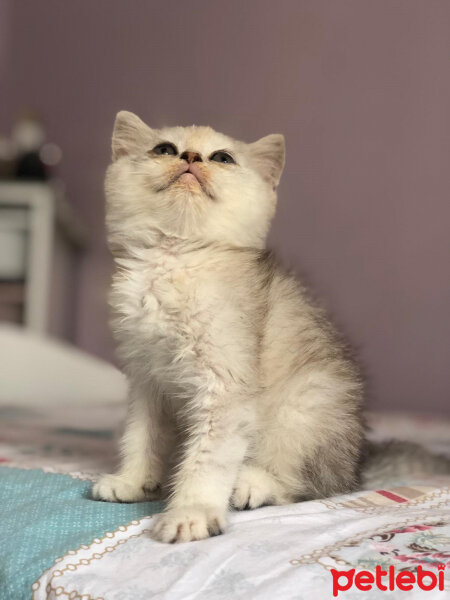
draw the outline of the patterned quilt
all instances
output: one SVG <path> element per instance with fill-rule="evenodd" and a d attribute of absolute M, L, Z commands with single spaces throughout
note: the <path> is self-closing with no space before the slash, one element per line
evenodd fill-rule
<path fill-rule="evenodd" d="M 96 502 L 90 498 L 91 483 L 100 472 L 114 468 L 116 431 L 124 413 L 122 406 L 24 409 L 0 407 L 0 600 L 44 599 L 107 600 L 192 600 L 277 599 L 288 600 L 378 598 L 418 598 L 439 599 L 450 596 L 450 480 L 445 478 L 398 481 L 380 489 L 299 504 L 232 513 L 229 530 L 222 536 L 187 544 L 165 545 L 153 541 L 149 535 L 154 515 L 163 509 L 160 503 L 116 504 Z M 368 417 L 376 437 L 396 437 L 413 439 L 440 451 L 450 451 L 450 420 L 379 414 Z"/>

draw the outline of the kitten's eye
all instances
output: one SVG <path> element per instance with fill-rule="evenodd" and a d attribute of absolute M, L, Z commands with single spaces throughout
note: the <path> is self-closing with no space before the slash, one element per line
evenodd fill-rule
<path fill-rule="evenodd" d="M 152 152 L 158 155 L 170 155 L 174 156 L 178 154 L 177 148 L 173 144 L 165 142 L 159 144 L 153 148 Z"/>
<path fill-rule="evenodd" d="M 210 161 L 215 161 L 220 163 L 231 164 L 235 164 L 235 161 L 232 156 L 228 153 L 224 151 L 217 151 L 210 156 Z"/>

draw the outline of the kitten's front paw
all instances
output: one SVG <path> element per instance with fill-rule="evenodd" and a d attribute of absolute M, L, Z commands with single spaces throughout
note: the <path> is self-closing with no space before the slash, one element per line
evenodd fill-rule
<path fill-rule="evenodd" d="M 93 499 L 114 502 L 125 502 L 129 503 L 136 502 L 140 502 L 146 500 L 157 499 L 159 495 L 159 486 L 141 485 L 137 482 L 123 475 L 118 474 L 112 475 L 103 475 L 100 479 L 94 486 L 92 492 Z"/>
<path fill-rule="evenodd" d="M 220 509 L 199 505 L 182 508 L 175 508 L 169 509 L 161 515 L 155 524 L 152 531 L 152 537 L 160 542 L 170 543 L 185 542 L 199 540 L 222 533 L 226 525 L 226 512 Z"/>
<path fill-rule="evenodd" d="M 279 483 L 266 471 L 258 466 L 244 465 L 239 474 L 232 497 L 232 503 L 234 507 L 240 510 L 245 509 L 253 509 L 265 505 L 279 505 L 288 503 L 288 499 L 284 493 Z"/>

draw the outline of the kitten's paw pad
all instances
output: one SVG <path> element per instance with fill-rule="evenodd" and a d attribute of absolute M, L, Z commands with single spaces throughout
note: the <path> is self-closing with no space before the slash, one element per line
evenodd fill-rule
<path fill-rule="evenodd" d="M 232 496 L 232 503 L 234 507 L 240 510 L 248 508 L 253 509 L 264 505 L 285 504 L 286 500 L 279 484 L 268 472 L 258 467 L 246 466 L 241 469 Z"/>
<path fill-rule="evenodd" d="M 94 486 L 92 492 L 93 499 L 114 502 L 139 502 L 150 499 L 148 491 L 150 487 L 146 485 L 142 486 L 121 475 L 103 475 L 100 479 Z M 150 486 L 156 491 L 157 486 Z"/>
<path fill-rule="evenodd" d="M 189 506 L 189 507 L 177 509 L 170 509 L 160 515 L 154 526 L 152 532 L 152 537 L 159 541 L 167 543 L 175 543 L 193 541 L 199 540 L 222 533 L 226 525 L 226 515 L 224 511 L 213 507 L 201 506 Z"/>

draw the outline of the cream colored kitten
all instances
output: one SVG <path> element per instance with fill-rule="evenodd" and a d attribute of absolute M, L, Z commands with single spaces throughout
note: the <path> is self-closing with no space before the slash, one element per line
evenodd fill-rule
<path fill-rule="evenodd" d="M 131 502 L 161 494 L 169 497 L 167 508 L 153 528 L 154 538 L 166 542 L 197 540 L 224 530 L 230 504 L 239 509 L 327 496 L 352 490 L 356 484 L 363 433 L 360 417 L 362 387 L 358 371 L 324 314 L 312 304 L 300 282 L 281 271 L 265 248 L 266 235 L 275 210 L 277 187 L 284 165 L 284 141 L 282 135 L 271 135 L 249 145 L 203 127 L 151 129 L 132 113 L 122 112 L 117 116 L 113 137 L 113 160 L 106 177 L 108 239 L 116 262 L 111 298 L 114 315 L 113 326 L 122 363 L 130 384 L 128 421 L 122 443 L 123 462 L 117 474 L 104 476 L 93 489 L 96 499 Z"/>

